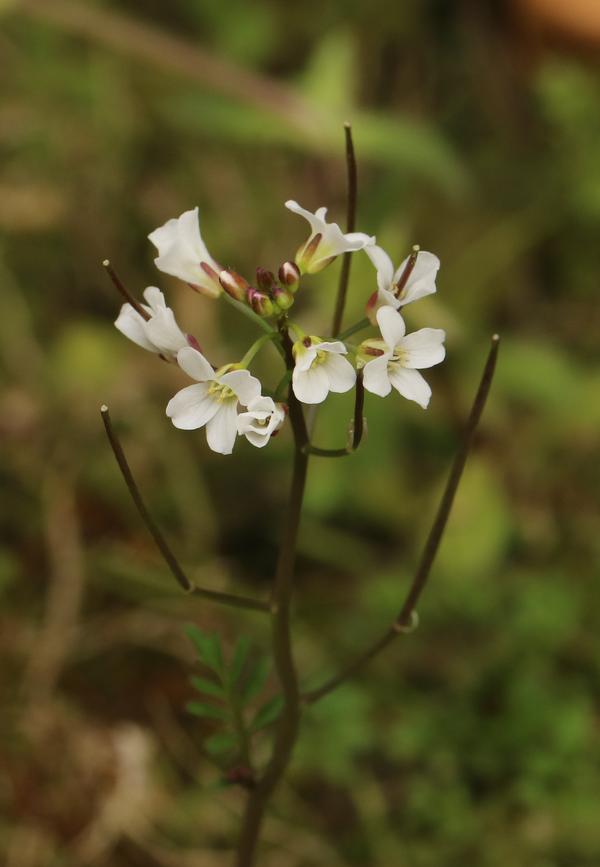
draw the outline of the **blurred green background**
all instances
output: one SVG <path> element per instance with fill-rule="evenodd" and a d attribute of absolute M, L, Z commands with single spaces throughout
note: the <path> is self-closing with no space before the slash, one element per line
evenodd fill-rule
<path fill-rule="evenodd" d="M 300 545 L 295 618 L 297 657 L 305 685 L 316 684 L 386 628 L 399 607 L 435 507 L 493 331 L 504 339 L 493 392 L 420 613 L 421 628 L 388 650 L 350 684 L 307 713 L 303 736 L 267 826 L 261 865 L 395 867 L 596 867 L 599 863 L 599 461 L 600 85 L 597 45 L 544 25 L 538 4 L 453 2 L 218 0 L 0 3 L 0 287 L 2 482 L 0 844 L 8 867 L 95 865 L 226 865 L 245 793 L 223 785 L 202 744 L 215 727 L 184 712 L 194 658 L 182 626 L 190 621 L 221 633 L 227 648 L 243 633 L 264 653 L 269 637 L 262 615 L 224 612 L 179 592 L 138 520 L 104 437 L 98 409 L 107 402 L 147 501 L 196 581 L 214 588 L 267 596 L 289 474 L 289 432 L 261 453 L 240 440 L 231 459 L 209 452 L 202 432 L 177 432 L 163 415 L 166 401 L 184 382 L 181 374 L 125 341 L 111 326 L 120 304 L 99 263 L 108 255 L 133 291 L 158 283 L 184 324 L 220 364 L 240 355 L 254 335 L 251 324 L 154 270 L 148 231 L 198 203 L 206 242 L 216 258 L 250 276 L 258 264 L 275 267 L 305 238 L 305 225 L 282 208 L 288 197 L 344 220 L 343 120 L 352 120 L 360 163 L 359 223 L 399 261 L 415 241 L 441 256 L 438 294 L 405 311 L 410 328 L 433 325 L 448 331 L 448 359 L 428 376 L 435 393 L 428 413 L 399 398 L 367 398 L 368 440 L 354 458 L 312 463 Z M 338 263 L 313 279 L 298 303 L 310 331 L 325 332 L 332 313 Z M 337 395 L 322 408 L 317 429 L 320 445 L 343 445 L 352 400 Z M 374 285 L 373 267 L 359 254 L 354 260 L 346 325 L 358 318 Z M 258 372 L 268 381 L 276 355 L 262 354 Z"/>

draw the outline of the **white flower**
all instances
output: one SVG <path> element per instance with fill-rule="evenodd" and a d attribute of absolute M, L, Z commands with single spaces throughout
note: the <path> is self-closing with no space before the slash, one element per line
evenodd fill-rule
<path fill-rule="evenodd" d="M 324 401 L 329 391 L 341 393 L 351 390 L 356 380 L 356 373 L 353 367 L 343 356 L 348 352 L 342 341 L 323 342 L 316 338 L 308 337 L 295 343 L 293 348 L 295 363 L 292 379 L 293 391 L 298 400 L 307 404 L 316 404 Z"/>
<path fill-rule="evenodd" d="M 194 348 L 187 347 L 180 350 L 177 357 L 178 365 L 198 383 L 180 390 L 169 402 L 165 411 L 175 427 L 185 430 L 197 429 L 206 425 L 206 436 L 209 447 L 214 451 L 223 454 L 231 454 L 238 432 L 237 413 L 239 404 L 247 406 L 260 395 L 261 388 L 259 380 L 252 376 L 247 370 L 236 369 L 230 364 L 215 372 L 205 357 Z"/>
<path fill-rule="evenodd" d="M 273 401 L 269 396 L 259 396 L 251 401 L 247 407 L 247 411 L 239 414 L 237 419 L 238 433 L 245 436 L 252 445 L 261 448 L 268 444 L 271 438 L 281 427 L 285 419 L 285 412 L 282 405 Z"/>
<path fill-rule="evenodd" d="M 148 287 L 143 293 L 147 304 L 141 305 L 150 318 L 146 319 L 129 303 L 124 304 L 114 324 L 118 330 L 131 340 L 143 348 L 169 358 L 174 359 L 181 348 L 188 346 L 188 339 L 178 326 L 173 312 L 166 304 L 163 293 L 156 287 Z"/>
<path fill-rule="evenodd" d="M 148 237 L 158 250 L 159 255 L 154 261 L 157 268 L 163 272 L 181 279 L 203 294 L 212 297 L 218 297 L 221 292 L 218 276 L 221 268 L 209 254 L 200 232 L 199 224 L 198 207 L 183 213 L 180 217 L 168 220 L 165 224 L 152 232 Z"/>
<path fill-rule="evenodd" d="M 406 398 L 414 401 L 424 408 L 428 406 L 431 395 L 431 389 L 418 370 L 431 367 L 441 362 L 445 356 L 444 340 L 445 332 L 440 329 L 424 328 L 407 335 L 402 315 L 389 306 L 378 310 L 377 317 L 383 340 L 367 340 L 362 344 L 363 350 L 360 354 L 364 357 L 377 352 L 377 357 L 365 364 L 363 376 L 364 386 L 367 390 L 382 397 L 387 396 L 393 387 Z"/>
<path fill-rule="evenodd" d="M 375 245 L 366 247 L 365 251 L 376 268 L 378 289 L 367 302 L 367 314 L 372 324 L 375 324 L 377 310 L 384 306 L 390 306 L 395 309 L 436 292 L 436 276 L 440 266 L 440 260 L 432 253 L 415 248 L 414 252 L 403 261 L 395 271 L 391 258 L 381 247 Z"/>
<path fill-rule="evenodd" d="M 313 213 L 301 207 L 297 202 L 290 200 L 285 203 L 285 207 L 293 212 L 302 216 L 308 221 L 311 227 L 311 233 L 308 239 L 299 249 L 295 260 L 302 273 L 315 273 L 323 269 L 336 257 L 346 252 L 358 251 L 375 243 L 375 238 L 359 232 L 344 233 L 336 223 L 326 223 L 327 208 L 323 207 Z"/>

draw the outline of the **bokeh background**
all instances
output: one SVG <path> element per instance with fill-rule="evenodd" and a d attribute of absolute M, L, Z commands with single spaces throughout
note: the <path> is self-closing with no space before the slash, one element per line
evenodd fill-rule
<path fill-rule="evenodd" d="M 267 596 L 289 474 L 289 432 L 261 453 L 240 440 L 231 459 L 208 452 L 203 433 L 176 432 L 163 414 L 166 401 L 185 381 L 179 372 L 125 341 L 111 326 L 120 304 L 99 263 L 108 255 L 134 292 L 157 283 L 212 359 L 227 362 L 244 351 L 255 332 L 224 304 L 204 299 L 155 271 L 147 232 L 198 203 L 205 238 L 214 257 L 250 276 L 258 264 L 275 267 L 305 238 L 305 225 L 282 208 L 287 197 L 344 216 L 343 120 L 352 120 L 360 163 L 359 223 L 399 260 L 416 241 L 442 258 L 437 295 L 406 310 L 410 326 L 435 325 L 448 330 L 448 362 L 429 373 L 435 396 L 427 413 L 399 398 L 367 398 L 368 440 L 353 459 L 312 462 L 299 550 L 295 627 L 297 656 L 305 685 L 316 684 L 385 628 L 397 610 L 429 525 L 493 331 L 504 339 L 494 389 L 420 613 L 422 626 L 306 715 L 303 738 L 267 826 L 261 866 L 398 867 L 596 867 L 600 863 L 599 506 L 599 422 L 600 21 L 597 2 L 530 0 L 518 2 L 403 2 L 155 0 L 5 0 L 0 5 L 0 210 L 2 514 L 0 644 L 1 662 L 0 845 L 7 867 L 166 865 L 209 867 L 227 864 L 245 793 L 223 782 L 203 743 L 216 726 L 186 714 L 194 658 L 183 628 L 189 621 L 221 634 L 226 650 L 247 634 L 258 656 L 269 644 L 262 615 L 228 612 L 179 593 L 134 510 L 103 435 L 98 406 L 106 401 L 151 508 L 196 581 L 215 588 Z M 298 304 L 310 332 L 328 330 L 340 263 L 311 280 Z M 339 395 L 320 411 L 316 431 L 321 445 L 343 445 L 352 401 Z M 346 325 L 360 317 L 375 276 L 365 256 L 355 256 Z M 276 355 L 264 352 L 259 375 L 272 382 Z"/>

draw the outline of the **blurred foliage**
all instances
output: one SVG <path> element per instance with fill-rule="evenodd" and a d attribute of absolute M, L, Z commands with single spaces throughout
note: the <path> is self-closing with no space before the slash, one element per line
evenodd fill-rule
<path fill-rule="evenodd" d="M 119 305 L 98 264 L 108 255 L 134 292 L 157 281 L 210 356 L 226 362 L 246 348 L 253 326 L 154 271 L 147 233 L 165 220 L 199 203 L 205 237 L 215 256 L 250 276 L 258 263 L 272 268 L 295 251 L 304 229 L 281 208 L 288 197 L 344 215 L 343 119 L 352 119 L 360 161 L 360 223 L 399 259 L 414 241 L 442 257 L 438 295 L 406 310 L 410 326 L 442 326 L 448 331 L 448 363 L 430 373 L 435 396 L 428 413 L 397 399 L 367 398 L 368 439 L 348 461 L 313 461 L 300 546 L 296 614 L 297 658 L 307 685 L 315 685 L 388 625 L 401 601 L 446 474 L 492 332 L 504 336 L 497 380 L 414 634 L 401 639 L 350 684 L 307 712 L 305 732 L 265 833 L 264 867 L 286 865 L 598 867 L 599 669 L 599 331 L 600 74 L 587 57 L 538 45 L 517 29 L 501 4 L 283 1 L 47 2 L 38 8 L 63 10 L 53 22 L 31 4 L 0 4 L 0 214 L 2 490 L 0 566 L 3 733 L 0 838 L 8 866 L 225 864 L 244 793 L 223 781 L 201 744 L 219 725 L 187 714 L 194 660 L 182 624 L 221 634 L 227 659 L 243 633 L 261 658 L 269 644 L 268 627 L 259 614 L 226 614 L 197 599 L 182 598 L 140 525 L 104 439 L 97 408 L 106 400 L 148 503 L 195 579 L 215 588 L 267 596 L 288 477 L 288 434 L 261 453 L 241 441 L 229 460 L 207 451 L 203 434 L 176 432 L 164 417 L 163 406 L 182 381 L 176 370 L 127 345 L 110 326 Z M 310 328 L 323 333 L 332 313 L 337 265 L 315 277 L 302 302 Z M 320 445 L 344 444 L 351 402 L 342 395 L 323 407 L 316 426 Z M 155 29 L 201 51 L 200 76 L 175 66 L 177 52 L 152 51 Z M 355 258 L 346 322 L 359 316 L 375 281 L 368 261 Z M 121 15 L 131 15 L 147 29 L 123 48 Z M 264 352 L 259 373 L 269 380 L 271 356 Z"/>

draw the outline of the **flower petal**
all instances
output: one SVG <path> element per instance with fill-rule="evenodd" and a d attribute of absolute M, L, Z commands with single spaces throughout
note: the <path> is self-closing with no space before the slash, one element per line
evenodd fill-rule
<path fill-rule="evenodd" d="M 388 362 L 391 354 L 387 353 L 372 360 L 365 365 L 363 371 L 363 382 L 366 390 L 381 397 L 387 396 L 391 391 L 391 386 L 388 371 Z"/>
<path fill-rule="evenodd" d="M 183 213 L 180 217 L 171 219 L 150 234 L 149 239 L 157 248 L 159 255 L 154 259 L 157 269 L 197 286 L 213 296 L 220 294 L 220 288 L 216 282 L 208 277 L 200 265 L 203 261 L 218 273 L 220 268 L 208 252 L 200 233 L 198 211 L 198 207 Z"/>
<path fill-rule="evenodd" d="M 252 401 L 260 396 L 261 388 L 260 380 L 250 374 L 248 370 L 235 370 L 218 377 L 218 381 L 232 389 L 242 405 L 247 406 Z"/>
<path fill-rule="evenodd" d="M 146 324 L 146 332 L 149 338 L 161 353 L 167 355 L 176 356 L 177 352 L 181 349 L 188 346 L 188 342 L 186 337 L 177 324 L 173 311 L 170 308 L 166 307 L 157 307 L 150 319 Z"/>
<path fill-rule="evenodd" d="M 341 355 L 329 352 L 322 365 L 329 378 L 329 390 L 336 393 L 343 393 L 349 390 L 354 386 L 356 379 L 356 371 L 350 362 Z"/>
<path fill-rule="evenodd" d="M 180 429 L 189 430 L 200 428 L 211 420 L 220 407 L 219 401 L 207 396 L 208 385 L 204 383 L 198 383 L 187 387 L 179 391 L 167 404 L 166 413 L 171 419 L 174 426 Z"/>
<path fill-rule="evenodd" d="M 309 223 L 311 227 L 311 236 L 320 233 L 324 232 L 326 225 L 325 221 L 327 210 L 326 208 L 320 208 L 314 213 L 302 207 L 295 200 L 289 200 L 285 202 L 285 207 L 294 213 L 304 217 Z"/>
<path fill-rule="evenodd" d="M 329 378 L 322 365 L 317 365 L 305 371 L 300 370 L 295 366 L 292 378 L 293 391 L 298 400 L 306 404 L 318 404 L 325 400 L 329 390 Z"/>
<path fill-rule="evenodd" d="M 417 370 L 404 368 L 399 364 L 391 364 L 389 367 L 389 375 L 391 383 L 398 392 L 407 399 L 417 402 L 422 408 L 426 409 L 429 403 L 431 396 L 431 389 L 427 382 Z"/>
<path fill-rule="evenodd" d="M 143 296 L 147 303 L 152 314 L 156 313 L 157 310 L 166 308 L 167 307 L 165 298 L 163 292 L 158 287 L 150 286 L 143 291 Z"/>
<path fill-rule="evenodd" d="M 383 339 L 392 351 L 404 336 L 406 329 L 404 321 L 400 313 L 399 313 L 391 307 L 387 306 L 378 309 L 376 317 Z"/>
<path fill-rule="evenodd" d="M 306 371 L 312 366 L 317 354 L 317 347 L 312 345 L 310 347 L 306 347 L 300 340 L 295 346 L 295 369 L 302 371 Z"/>
<path fill-rule="evenodd" d="M 206 436 L 208 445 L 213 451 L 223 454 L 230 454 L 233 450 L 237 434 L 237 401 L 233 399 L 219 403 L 218 412 L 214 415 L 208 423 L 206 429 Z"/>
<path fill-rule="evenodd" d="M 324 350 L 330 353 L 343 354 L 347 354 L 347 349 L 342 341 L 336 340 L 338 341 L 323 341 L 319 343 L 313 345 L 313 348 L 318 351 L 319 350 Z"/>
<path fill-rule="evenodd" d="M 379 290 L 390 290 L 392 286 L 394 274 L 393 264 L 391 259 L 387 253 L 380 247 L 374 244 L 365 247 L 366 253 L 377 270 L 377 282 Z"/>
<path fill-rule="evenodd" d="M 192 378 L 200 382 L 205 382 L 213 380 L 215 376 L 213 368 L 201 352 L 189 346 L 187 346 L 179 350 L 177 357 L 177 361 L 180 367 Z"/>
<path fill-rule="evenodd" d="M 445 331 L 441 329 L 424 328 L 403 337 L 398 345 L 404 354 L 402 363 L 404 367 L 423 369 L 431 367 L 443 361 L 445 354 L 445 348 L 443 344 L 445 339 Z"/>
<path fill-rule="evenodd" d="M 151 352 L 158 353 L 159 351 L 146 334 L 146 320 L 129 304 L 127 303 L 122 306 L 119 314 L 114 323 L 115 327 L 125 336 L 141 347 Z"/>
<path fill-rule="evenodd" d="M 436 292 L 436 276 L 440 266 L 440 261 L 438 257 L 428 251 L 420 251 L 417 256 L 416 263 L 400 296 L 400 304 L 404 305 Z M 394 277 L 395 282 L 399 279 L 408 260 L 408 258 L 401 264 Z"/>

